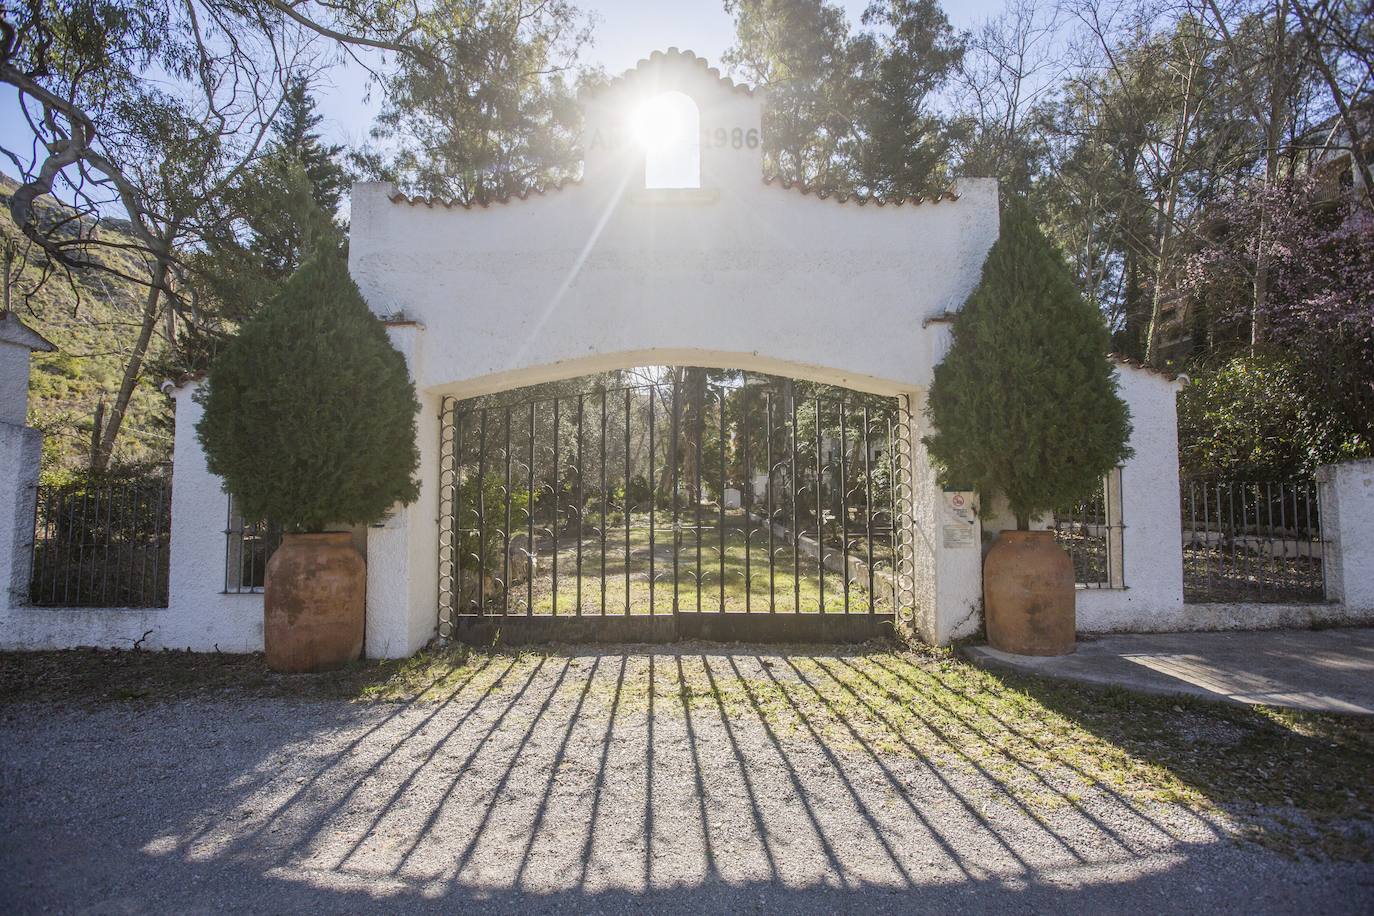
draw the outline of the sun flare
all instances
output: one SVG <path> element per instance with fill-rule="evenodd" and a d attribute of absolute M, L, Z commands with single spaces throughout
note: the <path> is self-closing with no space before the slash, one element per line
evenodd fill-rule
<path fill-rule="evenodd" d="M 651 151 L 667 149 L 684 141 L 695 112 L 695 105 L 689 97 L 679 92 L 664 92 L 641 103 L 632 113 L 630 119 L 630 129 L 635 142 L 643 148 Z"/>

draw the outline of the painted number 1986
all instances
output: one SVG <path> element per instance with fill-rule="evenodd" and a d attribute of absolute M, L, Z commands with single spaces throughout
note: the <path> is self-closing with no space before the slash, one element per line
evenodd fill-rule
<path fill-rule="evenodd" d="M 758 147 L 760 140 L 758 128 L 745 129 L 738 127 L 731 129 L 718 127 L 716 128 L 703 128 L 701 132 L 701 147 L 707 147 L 724 148 L 729 147 L 736 149 L 748 148 L 753 149 Z"/>

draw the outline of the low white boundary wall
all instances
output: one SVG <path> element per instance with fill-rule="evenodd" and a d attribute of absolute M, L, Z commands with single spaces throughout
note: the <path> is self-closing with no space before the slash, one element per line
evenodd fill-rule
<path fill-rule="evenodd" d="M 1161 373 L 1119 362 L 1117 372 L 1121 395 L 1130 407 L 1133 427 L 1130 442 L 1135 454 L 1123 464 L 1121 479 L 1122 554 L 1124 563 L 1124 589 L 1079 589 L 1077 593 L 1077 624 L 1080 632 L 1106 632 L 1150 627 L 1156 620 L 1174 618 L 1184 611 L 1176 403 L 1176 393 L 1184 383 Z"/>
<path fill-rule="evenodd" d="M 168 608 L 73 608 L 17 606 L 11 600 L 0 612 L 0 647 L 10 649 L 53 649 L 79 647 L 162 648 L 243 653 L 263 649 L 263 595 L 223 593 L 227 500 L 219 478 L 209 473 L 194 430 L 202 409 L 191 398 L 195 382 L 170 390 L 176 404 L 169 598 Z M 31 548 L 33 510 L 31 499 L 22 520 L 25 553 Z M 30 429 L 34 443 L 27 493 L 37 481 L 38 432 Z M 0 503 L 10 490 L 1 488 Z"/>

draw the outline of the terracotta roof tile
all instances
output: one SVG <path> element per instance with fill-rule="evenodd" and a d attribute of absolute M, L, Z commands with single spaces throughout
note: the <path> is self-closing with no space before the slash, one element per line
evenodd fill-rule
<path fill-rule="evenodd" d="M 833 199 L 839 203 L 853 202 L 859 206 L 872 205 L 878 207 L 890 206 L 899 207 L 904 205 L 917 206 L 925 203 L 936 204 L 946 200 L 957 201 L 960 195 L 952 188 L 927 197 L 884 198 L 866 195 L 850 194 L 829 191 L 774 176 L 764 176 L 763 181 L 766 186 L 777 186 L 785 190 L 793 190 L 807 196 L 814 196 L 820 199 Z"/>

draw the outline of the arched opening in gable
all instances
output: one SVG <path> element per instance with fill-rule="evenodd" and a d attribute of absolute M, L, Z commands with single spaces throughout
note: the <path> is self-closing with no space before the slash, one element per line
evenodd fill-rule
<path fill-rule="evenodd" d="M 644 153 L 645 189 L 695 189 L 701 186 L 700 112 L 697 103 L 685 93 L 673 90 L 659 93 L 642 102 L 631 115 L 630 125 L 632 137 Z"/>

